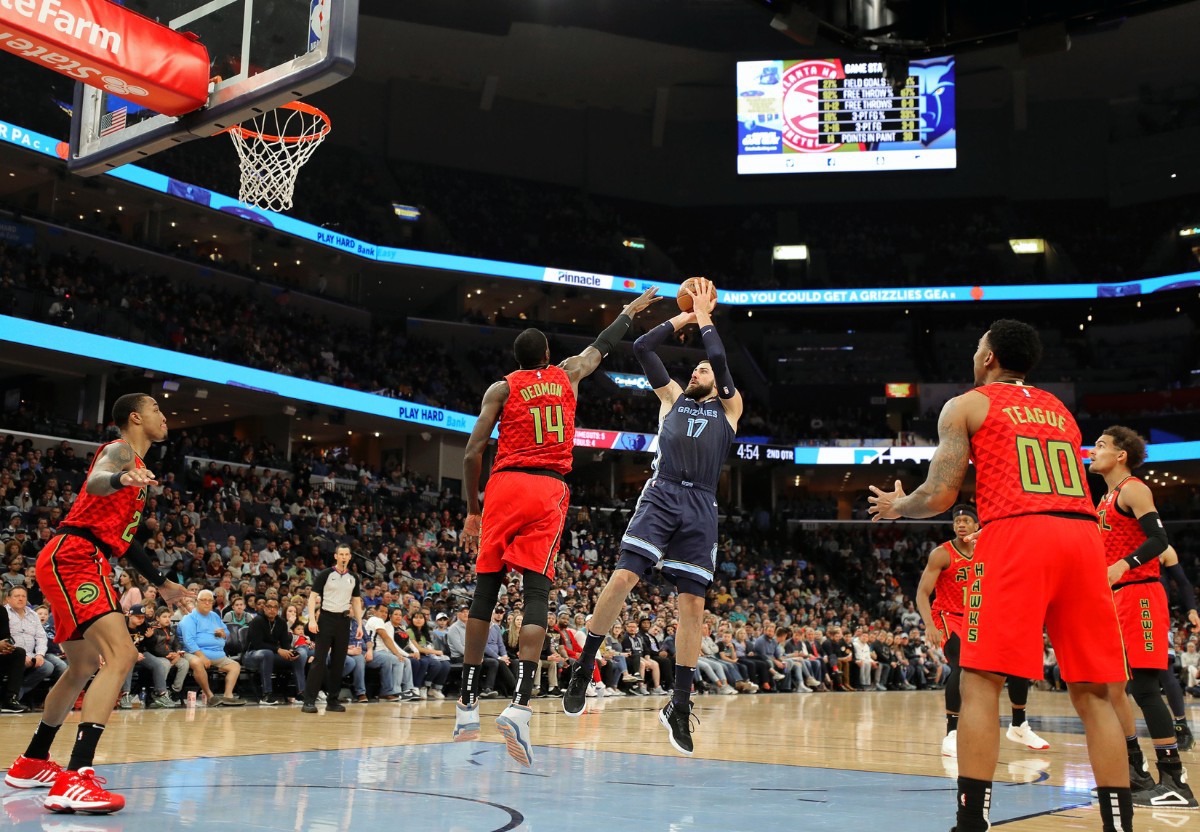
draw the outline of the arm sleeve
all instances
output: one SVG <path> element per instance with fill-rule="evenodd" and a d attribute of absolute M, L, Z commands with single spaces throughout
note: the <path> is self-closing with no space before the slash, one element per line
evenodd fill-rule
<path fill-rule="evenodd" d="M 600 352 L 602 356 L 607 356 L 618 342 L 623 339 L 631 326 L 632 320 L 629 315 L 623 313 L 617 316 L 615 321 L 600 334 L 591 346 Z"/>
<path fill-rule="evenodd" d="M 1149 512 L 1137 519 L 1147 539 L 1125 559 L 1131 569 L 1136 568 L 1158 557 L 1166 550 L 1169 543 L 1165 529 L 1157 512 Z"/>
<path fill-rule="evenodd" d="M 136 539 L 131 541 L 126 552 L 126 556 L 130 564 L 148 579 L 157 588 L 167 583 L 167 578 L 161 573 L 140 542 Z"/>
<path fill-rule="evenodd" d="M 732 398 L 737 392 L 728 368 L 727 358 L 723 344 L 714 326 L 709 325 L 701 329 L 701 334 L 708 358 L 711 365 L 717 387 L 719 397 L 723 399 Z"/>
<path fill-rule="evenodd" d="M 674 325 L 669 320 L 644 334 L 634 341 L 635 356 L 639 362 L 652 388 L 657 389 L 667 386 L 670 382 L 670 377 L 662 361 L 655 352 L 655 348 L 664 343 L 675 331 Z"/>
<path fill-rule="evenodd" d="M 1177 563 L 1172 566 L 1164 568 L 1164 574 L 1176 582 L 1181 596 L 1181 602 L 1184 609 L 1188 611 L 1198 608 L 1194 588 L 1188 579 L 1181 564 Z"/>

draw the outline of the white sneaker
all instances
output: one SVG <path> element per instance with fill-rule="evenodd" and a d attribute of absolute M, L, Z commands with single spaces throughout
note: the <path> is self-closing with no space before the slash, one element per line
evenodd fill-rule
<path fill-rule="evenodd" d="M 446 698 L 442 691 L 435 688 L 428 688 L 428 694 L 429 698 L 436 700 L 443 700 Z"/>
<path fill-rule="evenodd" d="M 1012 741 L 1025 746 L 1030 749 L 1039 750 L 1049 749 L 1051 745 L 1034 732 L 1028 721 L 1020 726 L 1010 725 L 1006 733 L 1006 738 Z"/>
<path fill-rule="evenodd" d="M 942 742 L 941 752 L 944 757 L 957 758 L 957 730 L 953 730 L 946 735 Z"/>
<path fill-rule="evenodd" d="M 423 700 L 427 699 L 427 693 L 428 689 L 425 687 L 421 687 L 417 689 L 416 694 L 418 699 Z"/>
<path fill-rule="evenodd" d="M 456 705 L 456 722 L 452 737 L 454 742 L 474 741 L 480 739 L 480 725 L 478 705 L 471 707 L 466 707 L 460 701 Z"/>
<path fill-rule="evenodd" d="M 505 739 L 509 756 L 525 767 L 532 767 L 532 749 L 530 727 L 532 711 L 528 706 L 510 704 L 496 719 L 497 727 Z"/>
<path fill-rule="evenodd" d="M 327 703 L 327 693 L 323 690 L 317 694 L 316 701 L 318 703 Z"/>
<path fill-rule="evenodd" d="M 606 696 L 611 697 L 620 696 L 624 694 L 618 689 L 610 687 L 606 689 L 605 694 Z"/>
<path fill-rule="evenodd" d="M 805 685 L 801 684 L 795 688 L 795 692 L 800 693 L 811 693 L 813 690 Z"/>
<path fill-rule="evenodd" d="M 589 683 L 585 695 L 586 698 L 595 698 L 597 695 L 595 687 L 593 684 Z"/>
<path fill-rule="evenodd" d="M 606 688 L 602 682 L 596 682 L 592 684 L 592 689 L 596 698 L 603 698 L 606 694 Z"/>
<path fill-rule="evenodd" d="M 737 690 L 730 684 L 727 683 L 718 689 L 718 694 L 723 695 L 737 695 Z"/>

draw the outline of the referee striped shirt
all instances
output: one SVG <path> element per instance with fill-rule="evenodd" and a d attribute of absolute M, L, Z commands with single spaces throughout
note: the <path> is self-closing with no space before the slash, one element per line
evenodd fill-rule
<path fill-rule="evenodd" d="M 349 571 L 340 574 L 335 568 L 328 568 L 319 573 L 313 585 L 313 591 L 321 598 L 321 610 L 337 614 L 343 614 L 349 611 L 352 597 L 361 597 L 359 582 L 356 576 Z"/>

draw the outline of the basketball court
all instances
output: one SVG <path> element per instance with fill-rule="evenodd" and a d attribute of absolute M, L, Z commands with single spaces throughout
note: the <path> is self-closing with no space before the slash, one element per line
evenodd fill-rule
<path fill-rule="evenodd" d="M 502 700 L 482 701 L 484 741 L 458 744 L 447 742 L 455 721 L 453 701 L 349 706 L 345 714 L 302 715 L 297 706 L 115 712 L 100 746 L 96 769 L 127 802 L 125 810 L 110 816 L 53 816 L 40 807 L 45 791 L 3 790 L 3 810 L 15 830 L 160 830 L 205 829 L 322 830 L 413 828 L 462 832 L 641 829 L 763 832 L 774 829 L 915 831 L 948 830 L 953 823 L 956 764 L 939 753 L 945 725 L 940 692 L 714 696 L 697 698 L 697 755 L 688 759 L 674 753 L 656 716 L 661 699 L 626 697 L 592 700 L 580 719 L 565 717 L 558 698 L 535 699 L 535 760 L 528 770 L 509 760 L 491 719 L 507 704 Z M 1097 829 L 1100 819 L 1087 794 L 1092 785 L 1081 726 L 1065 694 L 1032 691 L 1029 722 L 1053 747 L 1032 752 L 1002 738 L 992 814 L 992 823 L 1019 832 Z M 1194 828 L 1196 813 L 1138 810 L 1139 831 Z M 4 718 L 3 731 L 11 757 L 36 725 L 37 715 Z M 73 733 L 61 731 L 53 753 L 57 760 L 68 756 Z M 1200 708 L 1190 707 L 1192 722 L 1200 720 Z"/>

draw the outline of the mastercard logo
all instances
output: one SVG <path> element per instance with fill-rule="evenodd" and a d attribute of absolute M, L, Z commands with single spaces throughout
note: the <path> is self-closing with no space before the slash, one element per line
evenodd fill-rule
<path fill-rule="evenodd" d="M 92 583 L 87 583 L 80 586 L 76 592 L 76 598 L 78 602 L 85 605 L 93 602 L 99 597 L 100 591 L 98 587 Z"/>
<path fill-rule="evenodd" d="M 623 282 L 623 288 L 630 289 L 636 289 L 637 285 L 636 281 L 626 279 Z"/>

